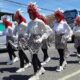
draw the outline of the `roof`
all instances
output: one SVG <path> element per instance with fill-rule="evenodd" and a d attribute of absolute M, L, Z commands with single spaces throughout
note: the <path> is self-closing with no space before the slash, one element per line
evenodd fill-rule
<path fill-rule="evenodd" d="M 4 12 L 0 12 L 0 16 L 1 14 L 5 15 L 4 14 L 10 15 L 14 15 L 14 13 Z"/>

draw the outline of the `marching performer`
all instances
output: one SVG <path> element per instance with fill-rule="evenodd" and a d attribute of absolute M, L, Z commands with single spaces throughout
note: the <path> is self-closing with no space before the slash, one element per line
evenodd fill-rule
<path fill-rule="evenodd" d="M 27 24 L 26 20 L 22 15 L 20 10 L 17 10 L 14 16 L 14 17 L 18 24 L 14 30 L 14 35 L 16 35 L 17 33 L 18 37 L 18 44 L 19 52 L 20 64 L 20 68 L 15 72 L 20 72 L 25 71 L 25 68 L 29 68 L 27 67 L 31 66 L 31 62 L 30 64 L 29 60 L 24 52 L 24 51 L 20 46 L 20 41 L 22 37 L 23 39 L 25 34 L 26 36 L 26 32 Z M 26 65 L 24 67 L 24 61 L 26 61 Z"/>
<path fill-rule="evenodd" d="M 45 65 L 46 63 L 50 61 L 51 58 L 48 56 L 48 40 L 46 39 L 45 38 L 42 42 L 42 46 L 41 47 L 42 51 L 44 54 L 43 63 L 42 61 L 41 65 Z M 46 24 L 44 25 L 48 25 L 48 19 L 44 16 L 39 13 L 41 15 L 37 17 L 37 18 L 41 20 Z"/>
<path fill-rule="evenodd" d="M 55 20 L 54 24 L 53 29 L 55 33 L 55 46 L 59 54 L 60 58 L 59 61 L 60 59 L 59 63 L 59 67 L 55 70 L 58 71 L 62 71 L 65 65 L 66 65 L 66 61 L 65 56 L 66 58 L 65 53 L 65 52 L 67 48 L 67 39 L 71 36 L 72 32 L 71 28 L 69 26 L 65 20 L 64 18 L 64 14 L 59 10 L 57 10 L 54 14 L 56 20 Z"/>
<path fill-rule="evenodd" d="M 9 42 L 10 39 L 13 43 L 14 41 L 13 34 L 13 30 L 14 28 L 12 22 L 8 21 L 8 19 L 6 15 L 4 16 L 3 17 L 3 23 L 5 26 L 5 30 L 3 34 L 6 35 L 6 44 L 9 56 L 10 59 L 9 60 L 7 63 L 8 64 L 12 64 L 17 61 L 19 60 L 15 53 L 14 54 L 14 49 L 13 48 Z M 13 58 L 14 56 L 14 60 Z"/>
<path fill-rule="evenodd" d="M 30 36 L 28 43 L 28 45 L 31 49 L 32 51 L 31 55 L 32 53 L 32 61 L 34 72 L 34 76 L 33 76 L 28 80 L 33 80 L 34 79 L 35 80 L 39 78 L 39 74 L 40 75 L 45 72 L 44 68 L 42 67 L 40 61 L 38 57 L 38 54 L 42 41 L 48 38 L 48 36 L 52 33 L 52 29 L 47 25 L 46 25 L 44 21 L 40 19 L 42 18 L 38 11 L 38 7 L 33 3 L 30 3 L 28 6 L 28 10 L 29 16 L 31 20 L 28 25 L 27 30 L 27 32 Z"/>
<path fill-rule="evenodd" d="M 80 62 L 80 16 L 77 16 L 74 23 L 75 23 L 75 25 L 73 29 L 74 39 L 75 45 L 74 45 L 77 50 L 77 55 L 79 59 L 79 64 Z"/>
<path fill-rule="evenodd" d="M 48 52 L 48 40 L 46 39 L 45 38 L 42 42 L 41 48 L 44 55 L 43 59 L 43 63 L 42 61 L 41 65 L 45 65 L 46 63 L 50 61 L 51 58 L 49 57 Z M 48 19 L 46 17 L 39 13 L 40 15 L 36 17 L 41 20 L 46 24 L 44 25 L 48 25 Z"/>

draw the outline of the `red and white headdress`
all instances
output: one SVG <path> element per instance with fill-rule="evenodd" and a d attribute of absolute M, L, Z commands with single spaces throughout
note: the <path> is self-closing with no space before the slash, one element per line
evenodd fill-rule
<path fill-rule="evenodd" d="M 5 25 L 5 29 L 6 28 L 12 27 L 12 23 L 9 21 L 8 20 L 7 15 L 5 15 L 2 17 L 3 23 Z"/>
<path fill-rule="evenodd" d="M 14 15 L 14 18 L 17 19 L 20 17 L 18 16 L 23 14 L 22 13 L 20 9 L 18 9 Z"/>
<path fill-rule="evenodd" d="M 39 9 L 37 5 L 35 4 L 37 3 L 32 3 L 31 1 L 28 5 L 28 10 L 26 11 L 30 14 L 34 14 L 38 13 Z"/>
<path fill-rule="evenodd" d="M 39 12 L 40 9 L 39 8 L 36 4 L 37 3 L 32 3 L 32 2 L 28 5 L 28 10 L 26 11 L 30 14 L 31 14 L 36 18 L 40 19 L 41 20 L 46 24 L 48 24 L 48 21 L 45 16 L 41 15 Z"/>
<path fill-rule="evenodd" d="M 58 11 L 62 12 L 63 14 L 64 12 L 65 11 L 60 8 L 59 8 L 54 12 Z"/>
<path fill-rule="evenodd" d="M 56 12 L 55 10 L 54 16 L 58 18 L 60 18 L 60 20 L 64 20 L 65 19 L 64 16 L 63 12 L 61 10 L 57 10 Z"/>
<path fill-rule="evenodd" d="M 8 21 L 7 15 L 3 15 L 5 16 L 1 16 L 3 17 L 1 18 L 3 22 L 4 23 L 7 19 Z"/>
<path fill-rule="evenodd" d="M 26 23 L 26 19 L 22 16 L 22 11 L 19 9 L 18 9 L 15 14 L 14 17 L 14 18 L 18 23 L 19 24 L 22 22 Z"/>

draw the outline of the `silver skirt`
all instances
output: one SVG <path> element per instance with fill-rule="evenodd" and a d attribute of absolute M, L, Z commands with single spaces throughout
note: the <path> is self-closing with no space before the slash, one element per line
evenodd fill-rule
<path fill-rule="evenodd" d="M 9 41 L 9 40 L 13 42 L 14 42 L 14 38 L 11 36 L 6 36 L 6 46 L 7 44 Z"/>
<path fill-rule="evenodd" d="M 74 43 L 74 47 L 76 48 L 80 46 L 80 36 L 75 36 Z"/>
<path fill-rule="evenodd" d="M 37 43 L 34 41 L 40 38 L 40 35 L 36 35 L 32 34 L 29 39 L 27 43 L 27 46 L 29 50 L 31 53 L 32 54 L 37 54 L 38 53 L 42 43 Z"/>
<path fill-rule="evenodd" d="M 66 49 L 67 45 L 67 40 L 63 34 L 55 34 L 55 47 L 58 49 Z"/>

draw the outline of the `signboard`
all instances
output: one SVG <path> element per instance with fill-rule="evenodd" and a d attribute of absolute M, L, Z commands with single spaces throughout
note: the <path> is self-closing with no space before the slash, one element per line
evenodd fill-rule
<path fill-rule="evenodd" d="M 76 10 L 69 10 L 64 12 L 65 18 L 66 20 L 69 24 L 74 23 L 74 20 L 78 14 L 78 11 Z"/>

